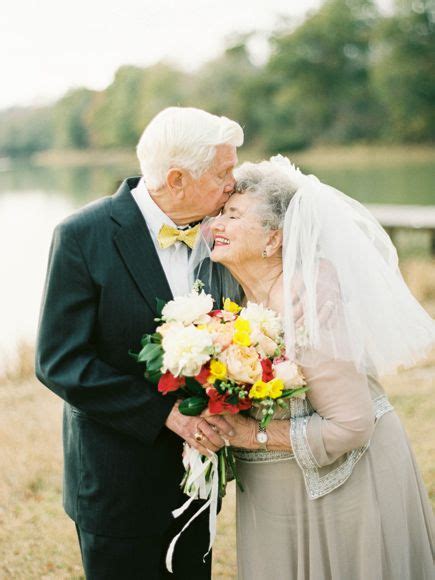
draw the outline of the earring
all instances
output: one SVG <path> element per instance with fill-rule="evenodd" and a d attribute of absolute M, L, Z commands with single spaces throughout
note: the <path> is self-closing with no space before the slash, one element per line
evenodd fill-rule
<path fill-rule="evenodd" d="M 265 248 L 262 252 L 262 256 L 263 258 L 267 258 L 268 256 L 267 250 Z"/>

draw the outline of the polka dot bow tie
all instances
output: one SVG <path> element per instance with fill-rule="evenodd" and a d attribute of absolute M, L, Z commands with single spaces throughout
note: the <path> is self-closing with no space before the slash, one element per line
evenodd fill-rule
<path fill-rule="evenodd" d="M 200 226 L 199 224 L 189 229 L 184 230 L 180 230 L 167 224 L 163 224 L 159 231 L 157 238 L 160 248 L 165 249 L 178 241 L 185 243 L 190 249 L 193 249 L 199 232 Z"/>

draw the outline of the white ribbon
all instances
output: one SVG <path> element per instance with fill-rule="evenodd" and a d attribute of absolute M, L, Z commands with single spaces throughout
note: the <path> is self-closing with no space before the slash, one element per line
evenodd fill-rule
<path fill-rule="evenodd" d="M 210 538 L 208 551 L 204 556 L 204 560 L 212 548 L 216 534 L 219 481 L 218 468 L 218 458 L 215 453 L 211 453 L 210 457 L 206 457 L 200 454 L 196 449 L 192 448 L 186 443 L 184 448 L 183 459 L 183 463 L 187 473 L 187 478 L 183 479 L 184 487 L 184 492 L 190 497 L 181 507 L 173 511 L 172 514 L 175 518 L 179 517 L 191 504 L 196 499 L 200 499 L 207 500 L 205 504 L 193 515 L 180 531 L 172 540 L 167 551 L 166 558 L 166 566 L 169 572 L 173 573 L 172 563 L 175 546 L 181 535 L 198 516 L 210 506 L 209 527 Z"/>

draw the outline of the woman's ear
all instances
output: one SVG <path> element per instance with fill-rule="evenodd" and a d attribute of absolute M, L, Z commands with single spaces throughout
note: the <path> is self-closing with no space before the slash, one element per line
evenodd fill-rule
<path fill-rule="evenodd" d="M 183 189 L 184 174 L 183 170 L 178 168 L 172 168 L 167 172 L 166 182 L 168 189 L 175 195 L 179 197 L 184 197 L 184 187 Z"/>
<path fill-rule="evenodd" d="M 275 230 L 270 230 L 269 234 L 269 238 L 266 247 L 267 253 L 269 257 L 270 257 L 278 253 L 282 247 L 283 239 L 283 233 L 282 229 L 277 229 Z"/>

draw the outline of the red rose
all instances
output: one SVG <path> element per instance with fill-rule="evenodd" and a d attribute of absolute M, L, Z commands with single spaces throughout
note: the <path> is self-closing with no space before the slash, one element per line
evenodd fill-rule
<path fill-rule="evenodd" d="M 184 386 L 185 382 L 185 377 L 176 377 L 168 371 L 159 379 L 158 387 L 158 391 L 165 395 L 170 392 L 175 391 Z"/>
<path fill-rule="evenodd" d="M 211 414 L 221 414 L 227 412 L 231 414 L 235 414 L 239 412 L 239 410 L 251 407 L 251 402 L 249 399 L 249 407 L 243 406 L 241 408 L 239 404 L 246 405 L 246 400 L 244 399 L 244 403 L 240 402 L 236 404 L 232 404 L 227 402 L 228 398 L 231 397 L 229 393 L 220 394 L 217 390 L 213 388 L 207 389 L 207 394 L 209 398 L 208 408 Z"/>
<path fill-rule="evenodd" d="M 250 409 L 252 407 L 252 403 L 251 399 L 248 398 L 250 397 L 247 397 L 238 401 L 237 407 L 239 411 L 246 410 Z"/>
<path fill-rule="evenodd" d="M 207 314 L 211 317 L 221 316 L 222 310 L 221 309 L 216 309 L 211 311 Z"/>
<path fill-rule="evenodd" d="M 209 398 L 208 407 L 210 413 L 215 414 L 219 414 L 223 413 L 224 409 L 224 396 L 219 394 L 217 390 L 213 388 L 210 388 L 206 391 Z"/>
<path fill-rule="evenodd" d="M 206 383 L 208 378 L 210 374 L 210 368 L 208 363 L 202 367 L 200 373 L 194 377 L 196 381 L 203 385 Z"/>
<path fill-rule="evenodd" d="M 269 359 L 263 359 L 259 362 L 261 362 L 262 370 L 263 371 L 262 376 L 262 381 L 267 382 L 268 382 L 274 378 L 274 374 L 272 365 L 272 361 Z"/>

